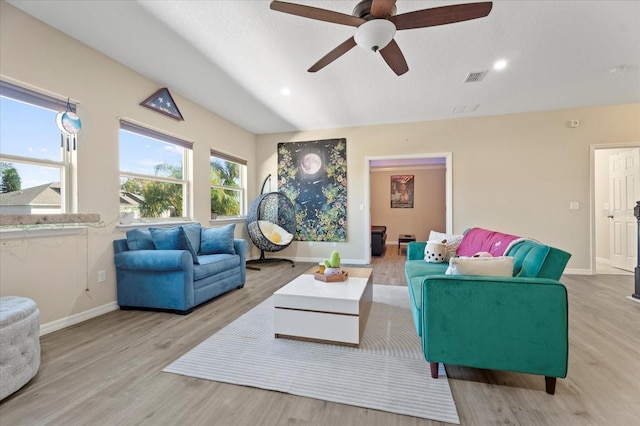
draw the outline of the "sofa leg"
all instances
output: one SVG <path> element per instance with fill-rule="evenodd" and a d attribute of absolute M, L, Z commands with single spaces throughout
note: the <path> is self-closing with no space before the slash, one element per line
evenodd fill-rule
<path fill-rule="evenodd" d="M 556 384 L 557 378 L 555 377 L 551 377 L 545 376 L 545 381 L 546 393 L 554 396 Z"/>
<path fill-rule="evenodd" d="M 437 379 L 439 376 L 438 372 L 439 368 L 439 363 L 435 362 L 430 362 L 431 377 L 435 379 Z"/>

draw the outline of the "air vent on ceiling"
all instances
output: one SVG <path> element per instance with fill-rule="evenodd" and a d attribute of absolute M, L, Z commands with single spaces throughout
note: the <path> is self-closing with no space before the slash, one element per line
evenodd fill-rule
<path fill-rule="evenodd" d="M 479 72 L 473 72 L 469 73 L 464 82 L 466 83 L 482 81 L 486 74 L 487 74 L 487 70 Z"/>
<path fill-rule="evenodd" d="M 476 111 L 480 105 L 481 104 L 471 104 L 469 105 L 460 105 L 456 106 L 453 108 L 452 113 L 456 114 L 457 113 L 466 113 Z"/>

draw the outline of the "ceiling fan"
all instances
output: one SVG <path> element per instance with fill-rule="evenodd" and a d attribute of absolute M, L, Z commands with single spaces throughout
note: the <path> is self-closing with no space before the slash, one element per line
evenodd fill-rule
<path fill-rule="evenodd" d="M 351 15 L 314 7 L 278 1 L 272 1 L 270 9 L 277 11 L 328 22 L 357 27 L 355 34 L 332 50 L 309 68 L 307 72 L 316 72 L 337 59 L 355 46 L 359 45 L 374 52 L 379 52 L 391 69 L 399 76 L 408 71 L 408 66 L 400 48 L 393 38 L 397 30 L 402 30 L 429 27 L 453 23 L 485 17 L 489 14 L 492 8 L 492 2 L 487 2 L 460 4 L 419 10 L 396 15 L 395 0 L 362 0 L 356 6 Z"/>

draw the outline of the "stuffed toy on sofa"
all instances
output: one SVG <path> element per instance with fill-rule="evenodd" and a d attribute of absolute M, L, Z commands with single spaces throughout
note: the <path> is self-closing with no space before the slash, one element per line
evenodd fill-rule
<path fill-rule="evenodd" d="M 424 256 L 424 260 L 431 263 L 443 263 L 446 259 L 446 244 L 447 240 L 444 239 L 440 241 L 428 241 L 425 247 Z"/>

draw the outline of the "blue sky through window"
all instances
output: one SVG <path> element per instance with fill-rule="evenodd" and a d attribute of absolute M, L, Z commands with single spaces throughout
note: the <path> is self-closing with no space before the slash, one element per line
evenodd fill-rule
<path fill-rule="evenodd" d="M 58 111 L 56 111 L 4 97 L 0 97 L 0 153 L 36 159 L 50 160 L 58 162 L 62 161 L 61 135 L 55 121 Z M 120 170 L 149 175 L 156 175 L 155 166 L 166 162 L 182 171 L 184 151 L 182 147 L 126 131 L 120 131 Z M 61 180 L 61 169 L 57 167 L 24 164 L 13 161 L 7 161 L 15 167 L 20 176 L 22 189 L 29 188 Z M 80 133 L 78 137 L 78 149 L 82 150 L 82 144 L 92 143 Z M 159 174 L 167 176 L 168 172 Z"/>
<path fill-rule="evenodd" d="M 156 175 L 155 166 L 166 163 L 182 171 L 184 151 L 184 148 L 174 144 L 161 141 L 121 129 L 120 134 L 119 148 L 120 156 L 120 172 L 130 172 L 149 175 L 153 176 Z M 169 173 L 158 173 L 159 176 L 169 176 Z"/>
<path fill-rule="evenodd" d="M 56 161 L 61 161 L 60 132 L 56 127 L 55 118 L 58 111 L 55 111 L 0 96 L 0 153 L 32 158 Z M 21 179 L 21 187 L 24 189 L 52 182 L 60 182 L 60 168 L 53 167 L 29 165 L 11 162 L 18 172 Z M 43 125 L 43 123 L 50 123 L 50 125 Z"/>

